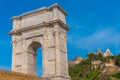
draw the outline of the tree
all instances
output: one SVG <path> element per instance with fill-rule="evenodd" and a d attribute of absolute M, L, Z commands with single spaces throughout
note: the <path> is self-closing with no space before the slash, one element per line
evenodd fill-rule
<path fill-rule="evenodd" d="M 120 54 L 119 53 L 117 57 L 116 58 L 115 63 L 119 68 L 120 66 Z"/>
<path fill-rule="evenodd" d="M 98 55 L 92 52 L 89 52 L 87 56 L 90 60 L 97 60 L 98 59 Z"/>

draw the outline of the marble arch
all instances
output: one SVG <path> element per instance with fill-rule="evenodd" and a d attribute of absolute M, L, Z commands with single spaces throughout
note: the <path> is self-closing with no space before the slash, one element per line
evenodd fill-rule
<path fill-rule="evenodd" d="M 43 65 L 42 63 L 43 68 L 43 72 L 42 77 L 43 80 L 70 80 L 70 78 L 68 72 L 67 50 L 66 41 L 66 35 L 67 37 L 66 31 L 70 29 L 69 28 L 66 24 L 65 16 L 68 14 L 57 4 L 54 4 L 49 7 L 45 7 L 21 14 L 20 16 L 16 16 L 12 17 L 13 24 L 13 28 L 11 32 L 10 33 L 12 36 L 12 43 L 13 47 L 12 58 L 12 71 L 14 71 L 28 74 L 32 75 L 36 75 L 36 71 L 35 66 L 36 68 L 36 61 L 35 63 L 36 57 L 36 49 L 40 46 L 42 46 L 42 57 Z"/>

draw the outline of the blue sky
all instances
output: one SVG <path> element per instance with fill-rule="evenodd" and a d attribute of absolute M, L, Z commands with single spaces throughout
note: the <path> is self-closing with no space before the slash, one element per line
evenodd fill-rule
<path fill-rule="evenodd" d="M 12 21 L 10 21 L 10 19 L 12 16 L 19 15 L 22 13 L 35 9 L 45 6 L 49 6 L 52 4 L 57 3 L 61 5 L 68 13 L 68 16 L 66 17 L 67 21 L 67 23 L 70 27 L 71 28 L 68 32 L 67 42 L 68 50 L 68 59 L 71 59 L 77 56 L 80 56 L 85 57 L 88 52 L 91 51 L 96 51 L 97 49 L 101 49 L 103 52 L 107 49 L 105 48 L 110 48 L 111 52 L 116 55 L 116 54 L 120 53 L 120 0 L 0 0 L 0 45 L 0 69 L 3 69 L 10 70 L 11 66 L 12 44 L 11 46 L 11 36 L 7 34 L 12 28 Z M 40 75 L 41 75 L 41 54 L 39 54 L 37 60 L 37 70 L 38 70 L 37 74 Z M 41 53 L 40 49 L 39 51 L 38 49 L 38 53 Z"/>

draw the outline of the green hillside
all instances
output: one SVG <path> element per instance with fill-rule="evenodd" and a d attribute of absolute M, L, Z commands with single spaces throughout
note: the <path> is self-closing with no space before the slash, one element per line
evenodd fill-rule
<path fill-rule="evenodd" d="M 91 52 L 86 56 L 88 57 L 78 64 L 69 68 L 69 73 L 72 79 L 73 80 L 120 80 L 120 71 L 118 70 L 120 67 L 120 54 L 116 56 L 104 57 L 101 56 L 101 54 L 96 54 L 92 52 Z M 97 60 L 101 61 L 101 64 L 100 65 L 107 63 L 108 63 L 109 60 L 113 60 L 115 62 L 115 66 L 114 67 L 108 66 L 102 66 L 102 67 L 100 66 L 96 68 L 94 68 L 94 66 L 91 62 L 95 60 Z"/>

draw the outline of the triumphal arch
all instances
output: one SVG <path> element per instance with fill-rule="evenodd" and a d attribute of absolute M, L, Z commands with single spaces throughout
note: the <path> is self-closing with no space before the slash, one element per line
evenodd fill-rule
<path fill-rule="evenodd" d="M 68 14 L 57 4 L 53 4 L 53 5 L 49 7 L 45 7 L 21 14 L 20 16 L 16 16 L 12 17 L 13 24 L 13 28 L 11 32 L 10 33 L 12 36 L 12 43 L 13 47 L 12 58 L 12 71 L 14 71 L 28 74 L 35 75 L 36 75 L 36 51 L 38 48 L 38 47 L 42 46 L 42 69 L 43 67 L 42 77 L 44 80 L 48 79 L 49 80 L 70 80 L 70 78 L 68 72 L 67 52 L 66 42 L 67 34 L 66 36 L 66 31 L 70 29 L 69 28 L 66 24 L 65 16 Z"/>

